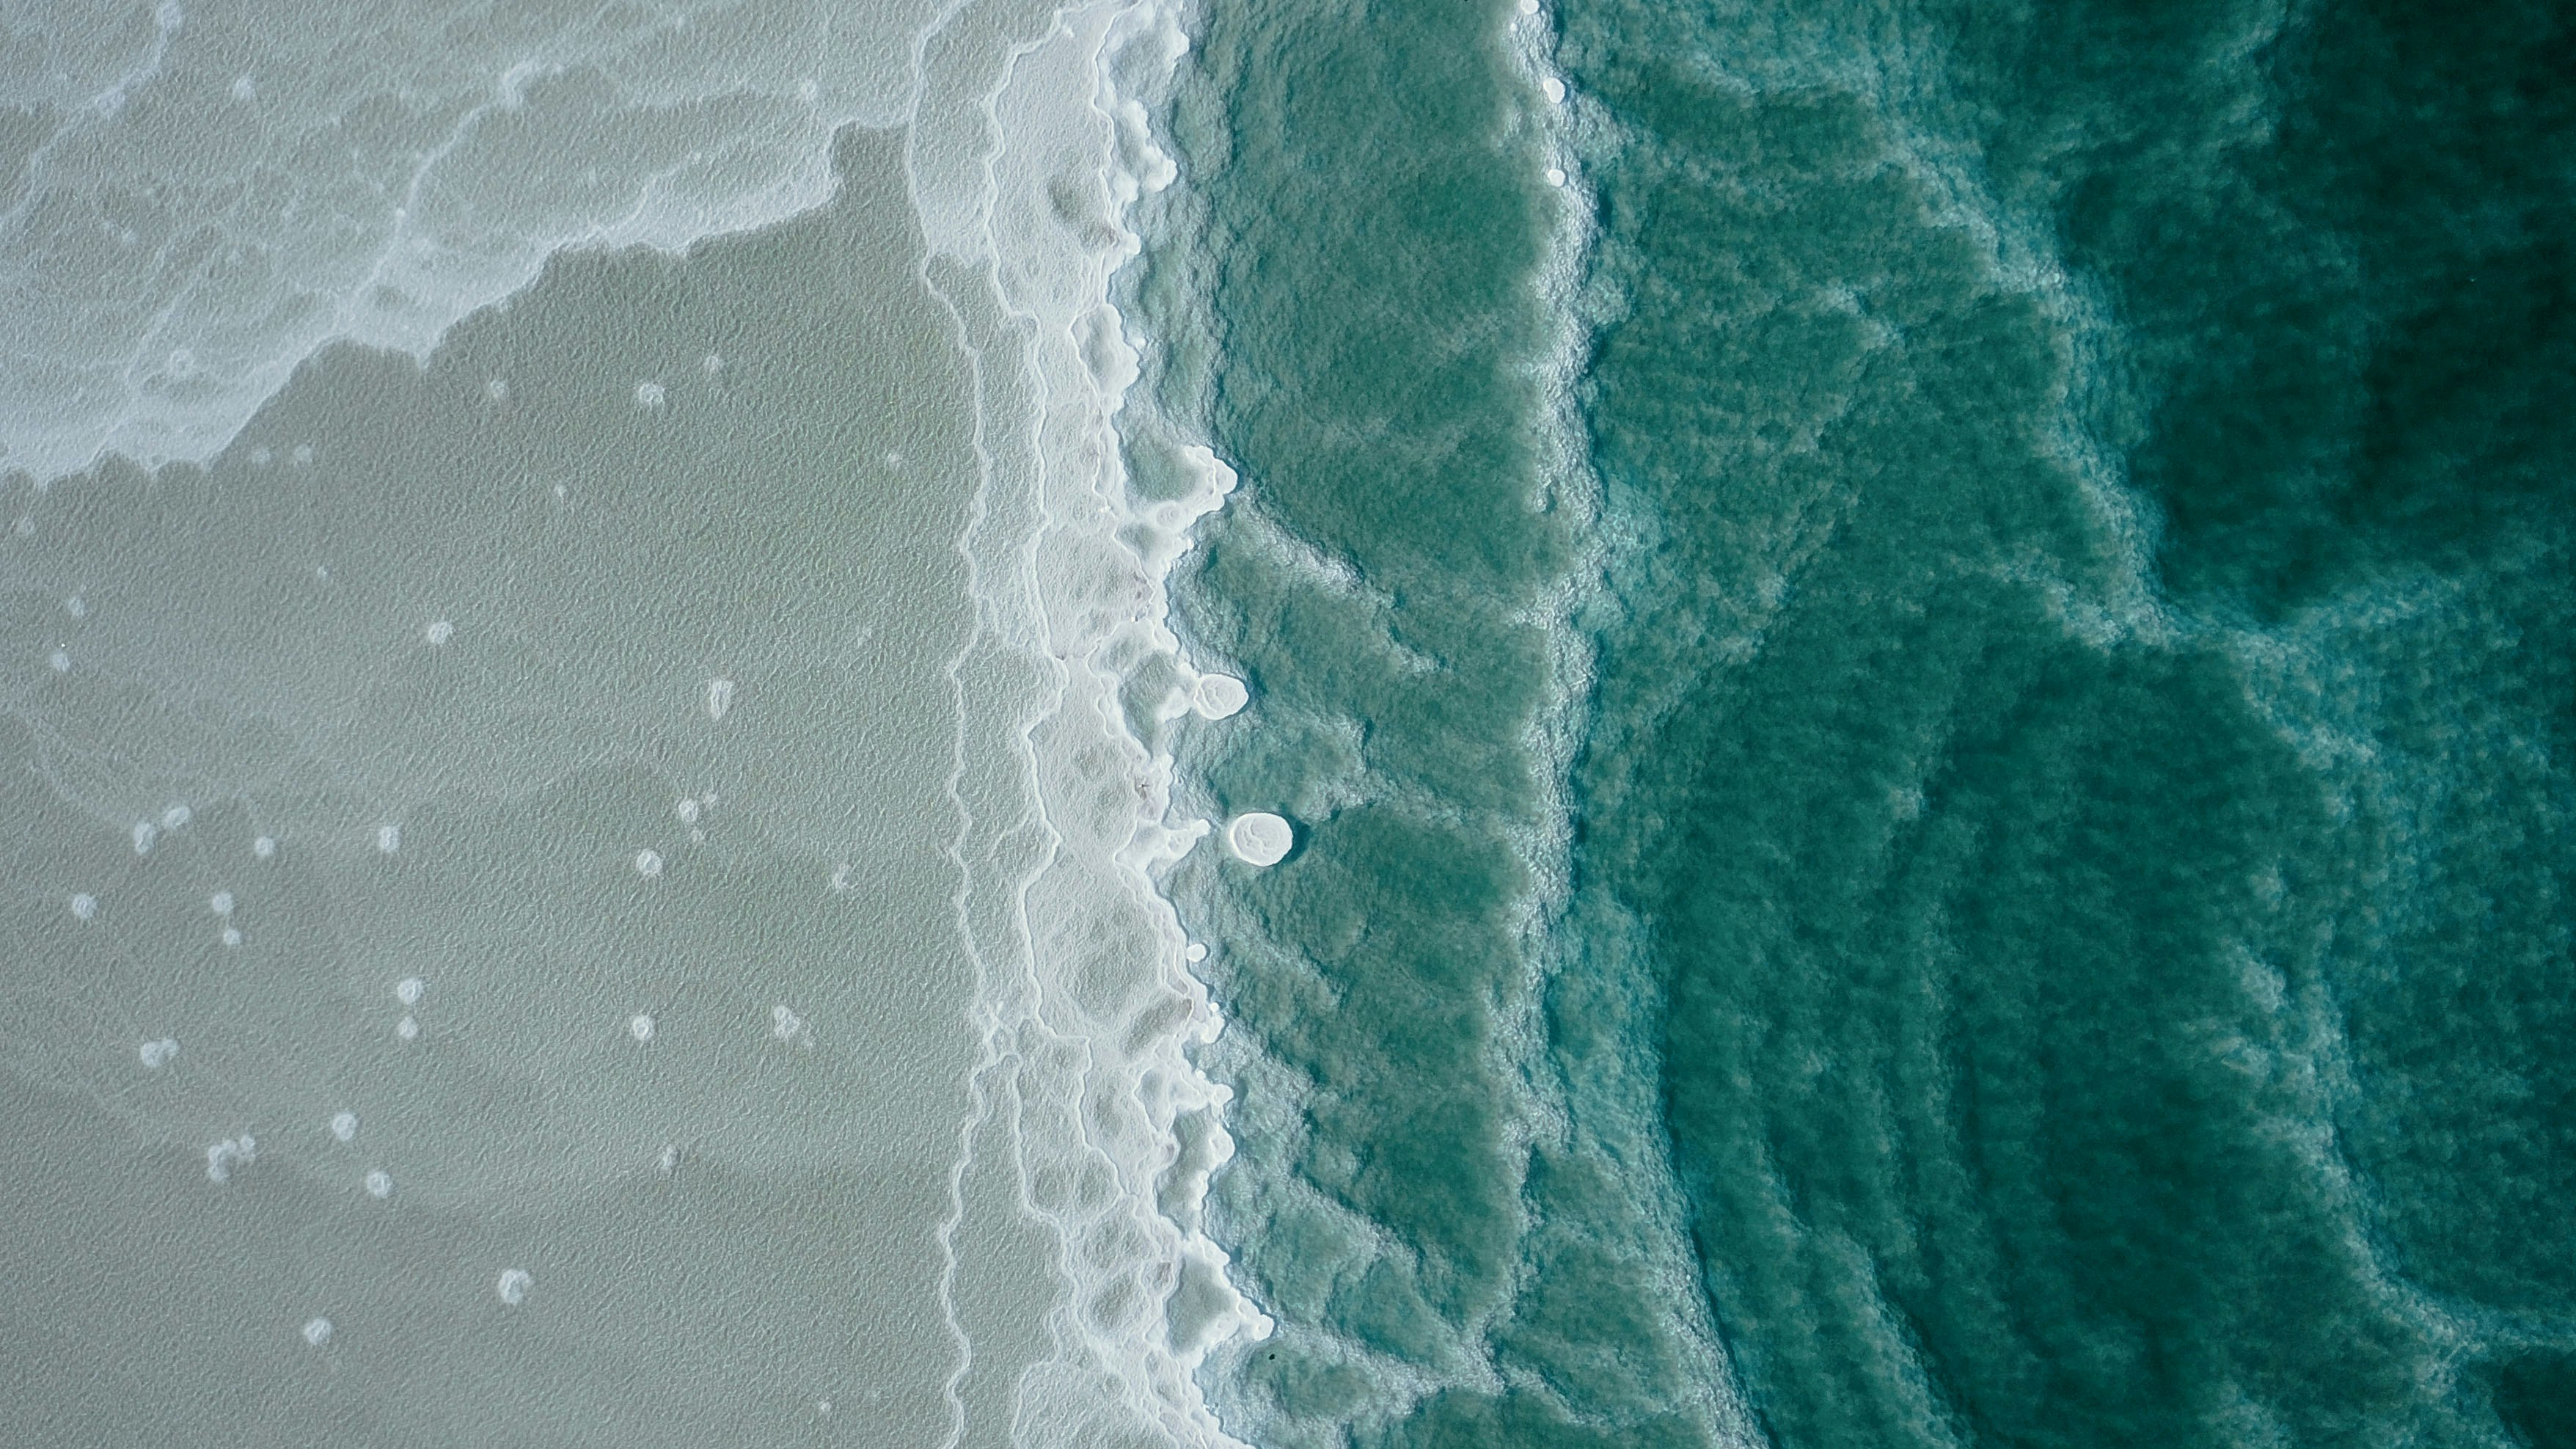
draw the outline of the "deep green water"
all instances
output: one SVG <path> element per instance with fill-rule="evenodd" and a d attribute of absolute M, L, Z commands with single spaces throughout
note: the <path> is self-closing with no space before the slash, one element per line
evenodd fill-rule
<path fill-rule="evenodd" d="M 1278 1335 L 1212 1360 L 1205 1381 L 1230 1425 L 1259 1443 L 2288 1444 L 2576 1444 L 2576 965 L 2570 955 L 2576 420 L 2576 18 L 2556 7 L 1568 3 L 1530 22 L 1569 80 L 1577 193 L 1551 191 L 1540 99 L 1491 4 L 1212 6 L 1171 127 L 1190 180 L 1137 300 L 1166 348 L 1153 380 L 1166 413 L 1209 437 L 1245 477 L 1181 585 L 1185 633 L 1254 682 L 1253 708 L 1195 736 L 1183 760 L 1205 810 L 1280 809 L 1300 824 L 1300 851 L 1267 873 L 1194 858 L 1173 879 L 1233 1028 L 1203 1059 L 1241 1092 L 1215 1216 Z M 1566 204 L 1598 215 L 1571 310 L 1540 285 Z M 1567 413 L 1548 407 L 1551 339 L 1575 323 L 1586 338 Z"/>

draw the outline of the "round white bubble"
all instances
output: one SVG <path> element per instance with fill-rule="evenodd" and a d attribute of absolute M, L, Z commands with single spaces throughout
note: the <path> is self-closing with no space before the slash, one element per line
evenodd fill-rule
<path fill-rule="evenodd" d="M 1199 677 L 1192 690 L 1192 707 L 1201 717 L 1212 720 L 1230 717 L 1243 709 L 1250 699 L 1248 689 L 1240 679 L 1225 674 L 1207 674 Z"/>
<path fill-rule="evenodd" d="M 225 927 L 220 933 L 219 939 L 225 947 L 237 947 L 242 944 L 243 936 L 239 929 L 231 927 Z"/>
<path fill-rule="evenodd" d="M 1294 845 L 1295 831 L 1286 818 L 1267 812 L 1248 812 L 1233 818 L 1226 827 L 1225 840 L 1232 853 L 1240 860 L 1256 867 L 1265 867 L 1275 864 L 1286 856 Z"/>
<path fill-rule="evenodd" d="M 701 805 L 695 798 L 684 798 L 677 802 L 675 810 L 679 819 L 685 823 L 694 824 L 700 817 Z"/>
<path fill-rule="evenodd" d="M 406 1041 L 416 1040 L 420 1032 L 419 1024 L 415 1018 L 407 1015 L 397 1023 L 396 1033 L 399 1038 Z"/>
<path fill-rule="evenodd" d="M 455 631 L 455 625 L 449 620 L 442 619 L 430 623 L 424 630 L 424 638 L 431 646 L 443 646 L 451 640 Z"/>
<path fill-rule="evenodd" d="M 1546 169 L 1544 174 L 1547 182 L 1551 187 L 1563 187 L 1567 181 L 1567 174 L 1560 168 L 1551 166 Z"/>
<path fill-rule="evenodd" d="M 70 911 L 78 920 L 87 921 L 94 917 L 97 907 L 96 899 L 91 895 L 81 892 L 70 897 L 69 906 Z"/>
<path fill-rule="evenodd" d="M 275 840 L 271 837 L 263 835 L 256 838 L 251 847 L 256 858 L 267 859 L 274 857 L 277 847 Z"/>
<path fill-rule="evenodd" d="M 381 825 L 377 833 L 377 848 L 381 853 L 389 855 L 399 851 L 401 840 L 401 830 L 399 825 L 393 824 Z"/>
<path fill-rule="evenodd" d="M 794 1039 L 804 1029 L 804 1022 L 800 1015 L 784 1004 L 773 1007 L 773 1034 L 780 1042 Z"/>
<path fill-rule="evenodd" d="M 736 683 L 727 677 L 709 680 L 705 688 L 705 708 L 711 720 L 721 721 L 730 709 L 736 689 Z"/>
<path fill-rule="evenodd" d="M 142 1043 L 137 1052 L 142 1065 L 147 1069 L 156 1070 L 176 1056 L 180 1045 L 173 1039 L 165 1038 Z"/>
<path fill-rule="evenodd" d="M 333 1333 L 333 1326 L 327 1318 L 317 1317 L 305 1322 L 300 1331 L 304 1341 L 313 1346 L 318 1347 L 328 1343 Z"/>
<path fill-rule="evenodd" d="M 496 1294 L 504 1304 L 515 1306 L 523 1302 L 533 1283 L 531 1275 L 523 1270 L 514 1268 L 502 1271 L 496 1285 Z"/>
<path fill-rule="evenodd" d="M 212 895 L 209 902 L 211 910 L 219 916 L 230 916 L 235 908 L 234 898 L 230 892 L 219 891 Z"/>
<path fill-rule="evenodd" d="M 658 877 L 663 871 L 663 858 L 655 851 L 647 849 L 637 851 L 633 861 L 634 869 L 641 875 L 648 878 Z"/>
<path fill-rule="evenodd" d="M 153 847 L 159 831 L 151 822 L 139 822 L 132 828 L 131 837 L 134 852 L 138 855 L 147 854 Z"/>
<path fill-rule="evenodd" d="M 160 824 L 164 830 L 176 830 L 188 824 L 194 816 L 191 809 L 185 803 L 171 805 L 163 813 Z"/>
<path fill-rule="evenodd" d="M 352 1141 L 357 1133 L 360 1121 L 354 1112 L 343 1111 L 334 1115 L 329 1121 L 329 1130 L 338 1141 L 345 1143 Z"/>
<path fill-rule="evenodd" d="M 393 1190 L 393 1181 L 388 1173 L 381 1170 L 372 1170 L 366 1174 L 363 1180 L 363 1187 L 369 1196 L 379 1200 L 388 1199 Z"/>
<path fill-rule="evenodd" d="M 418 1004 L 425 992 L 425 981 L 418 977 L 409 977 L 398 982 L 394 989 L 395 996 L 401 1004 L 408 1006 Z"/>
<path fill-rule="evenodd" d="M 649 1042 L 654 1035 L 656 1027 L 654 1019 L 650 1015 L 639 1014 L 632 1017 L 627 1024 L 628 1034 L 638 1043 Z"/>

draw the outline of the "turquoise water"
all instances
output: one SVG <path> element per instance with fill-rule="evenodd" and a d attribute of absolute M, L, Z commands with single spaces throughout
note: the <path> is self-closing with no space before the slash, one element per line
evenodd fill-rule
<path fill-rule="evenodd" d="M 1299 851 L 1266 873 L 1193 856 L 1170 879 L 1231 1029 L 1200 1060 L 1239 1091 L 1212 1221 L 1277 1334 L 1220 1351 L 1201 1376 L 1227 1427 L 1259 1444 L 2576 1444 L 2576 1067 L 2570 1067 L 2571 595 L 2571 29 L 2560 8 L 1659 4 L 1572 0 L 1531 19 L 1490 4 L 1212 7 L 1170 125 L 1187 177 L 1135 299 L 1166 347 L 1148 381 L 1244 475 L 1179 586 L 1184 637 L 1254 683 L 1252 708 L 1184 744 L 1185 793 L 1207 813 L 1276 809 L 1299 824 Z M 1551 55 L 1574 95 L 1555 115 L 1514 48 Z"/>

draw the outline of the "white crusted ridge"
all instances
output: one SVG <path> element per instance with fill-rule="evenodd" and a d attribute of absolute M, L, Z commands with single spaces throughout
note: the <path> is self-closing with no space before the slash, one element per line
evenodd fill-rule
<path fill-rule="evenodd" d="M 1212 1344 L 1270 1326 L 1226 1281 L 1227 1258 L 1196 1222 L 1207 1175 L 1231 1150 L 1218 1118 L 1227 1098 L 1185 1055 L 1219 1028 L 1174 912 L 1154 889 L 1153 873 L 1193 845 L 1206 827 L 1167 824 L 1171 759 L 1129 729 L 1131 694 L 1148 680 L 1178 680 L 1150 715 L 1232 714 L 1249 696 L 1198 683 L 1167 624 L 1163 577 L 1189 546 L 1189 529 L 1233 489 L 1232 471 L 1200 449 L 1183 496 L 1145 504 L 1132 497 L 1113 420 L 1138 369 L 1109 285 L 1140 244 L 1124 222 L 1129 205 L 1176 174 L 1116 79 L 1166 77 L 1187 47 L 1171 7 L 1114 0 L 960 6 L 956 30 L 982 29 L 1004 52 L 976 113 L 953 106 L 917 116 L 906 165 L 930 250 L 923 279 L 948 307 L 976 383 L 978 492 L 962 551 L 977 607 L 976 633 L 949 667 L 961 720 L 950 790 L 958 813 L 959 926 L 976 959 L 982 1051 L 952 1182 L 943 1301 L 961 1356 L 948 1393 L 960 1440 L 1006 1414 L 1014 1445 L 1234 1444 L 1202 1402 L 1193 1373 Z M 996 1362 L 1012 1308 L 981 1297 L 967 1252 L 1002 1217 L 1044 1223 L 1058 1294 L 1034 1359 Z M 921 50 L 923 84 L 966 61 L 941 34 Z"/>

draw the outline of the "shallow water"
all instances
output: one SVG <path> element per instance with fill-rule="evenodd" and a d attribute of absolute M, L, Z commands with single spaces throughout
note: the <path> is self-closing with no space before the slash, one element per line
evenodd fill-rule
<path fill-rule="evenodd" d="M 2568 651 L 2565 253 L 2563 24 L 2539 7 L 2456 26 L 2406 14 L 2241 7 L 1641 6 L 1574 0 L 1528 18 L 1489 5 L 1213 14 L 1184 166 L 1204 167 L 1195 313 L 1219 359 L 1166 384 L 1246 478 L 1180 593 L 1193 633 L 1256 682 L 1247 723 L 1184 752 L 1209 802 L 1289 809 L 1304 853 L 1260 878 L 1185 865 L 1174 881 L 1237 1029 L 1202 1058 L 1243 1088 L 1219 1226 L 1279 1335 L 1225 1355 L 1210 1392 L 1259 1442 L 2090 1443 L 2558 1442 L 2566 1430 L 2564 1022 Z M 1551 318 L 1581 325 L 1573 467 L 1550 452 Z M 1573 96 L 1556 121 L 1512 43 L 1532 30 Z M 1568 172 L 1598 230 L 1568 247 L 1547 167 Z"/>

